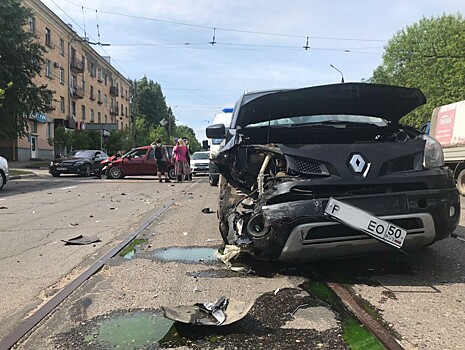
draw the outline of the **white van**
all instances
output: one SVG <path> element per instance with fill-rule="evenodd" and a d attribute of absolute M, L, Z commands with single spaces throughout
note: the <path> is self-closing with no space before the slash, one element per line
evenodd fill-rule
<path fill-rule="evenodd" d="M 228 129 L 230 126 L 233 113 L 233 108 L 224 108 L 221 113 L 216 114 L 213 121 L 213 124 L 224 124 Z M 224 137 L 219 139 L 209 139 L 210 153 L 210 159 L 214 156 L 221 150 L 225 143 Z M 209 165 L 209 182 L 211 186 L 217 186 L 219 178 L 219 172 L 217 166 L 210 160 Z"/>

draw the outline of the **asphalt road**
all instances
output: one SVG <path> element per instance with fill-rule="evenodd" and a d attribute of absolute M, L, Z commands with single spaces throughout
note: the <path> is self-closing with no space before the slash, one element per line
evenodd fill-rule
<path fill-rule="evenodd" d="M 50 349 L 54 348 L 99 349 L 113 346 L 99 338 L 106 321 L 148 312 L 151 316 L 160 314 L 160 307 L 183 305 L 215 300 L 222 295 L 253 306 L 246 318 L 235 326 L 219 327 L 180 327 L 163 346 L 169 347 L 202 349 L 206 348 L 295 349 L 303 348 L 341 349 L 348 348 L 342 340 L 344 316 L 336 306 L 311 294 L 313 284 L 335 281 L 342 283 L 368 304 L 368 308 L 401 342 L 406 349 L 463 349 L 465 334 L 461 330 L 465 324 L 465 242 L 450 238 L 408 256 L 391 254 L 297 266 L 249 262 L 255 274 L 242 274 L 228 270 L 225 265 L 203 254 L 189 262 L 173 258 L 166 261 L 155 255 L 179 248 L 207 248 L 215 251 L 221 244 L 217 230 L 216 214 L 201 213 L 204 207 L 216 211 L 217 188 L 209 186 L 206 178 L 194 178 L 195 182 L 179 184 L 160 184 L 152 178 L 130 178 L 117 181 L 75 177 L 54 178 L 44 173 L 39 176 L 10 182 L 0 194 L 0 265 L 0 287 L 2 291 L 0 314 L 0 334 L 5 334 L 32 311 L 51 298 L 60 289 L 108 251 L 163 205 L 175 199 L 175 204 L 139 235 L 144 241 L 126 257 L 116 256 L 100 271 L 68 298 L 25 339 L 17 347 L 21 349 Z M 97 236 L 102 242 L 83 246 L 67 246 L 60 240 L 78 236 Z M 150 337 L 144 345 L 136 342 L 146 336 L 136 332 L 129 345 L 120 339 L 121 348 L 152 348 Z M 182 251 L 181 256 L 187 257 L 192 253 Z M 465 235 L 462 225 L 457 232 Z M 304 310 L 294 311 L 303 304 Z"/>

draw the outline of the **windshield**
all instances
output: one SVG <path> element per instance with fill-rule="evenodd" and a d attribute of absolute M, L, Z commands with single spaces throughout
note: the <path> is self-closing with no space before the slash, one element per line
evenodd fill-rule
<path fill-rule="evenodd" d="M 224 140 L 224 138 L 215 138 L 211 140 L 212 144 L 216 145 L 220 145 Z"/>
<path fill-rule="evenodd" d="M 67 155 L 68 158 L 92 158 L 94 154 L 94 151 L 90 150 L 78 150 L 72 152 Z"/>
<path fill-rule="evenodd" d="M 269 126 L 295 126 L 317 124 L 329 124 L 333 123 L 338 124 L 350 123 L 373 124 L 379 126 L 386 126 L 387 122 L 381 118 L 368 116 L 358 115 L 347 115 L 339 114 L 335 115 L 314 115 L 293 117 L 289 117 L 256 123 L 248 125 L 245 128 Z"/>
<path fill-rule="evenodd" d="M 209 153 L 207 152 L 198 152 L 194 153 L 191 157 L 192 160 L 207 159 L 209 159 Z"/>

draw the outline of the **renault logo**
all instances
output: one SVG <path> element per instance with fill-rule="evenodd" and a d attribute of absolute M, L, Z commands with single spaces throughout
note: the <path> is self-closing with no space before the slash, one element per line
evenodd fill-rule
<path fill-rule="evenodd" d="M 364 170 L 367 163 L 364 159 L 360 154 L 353 154 L 351 158 L 349 163 L 355 173 L 362 173 Z"/>

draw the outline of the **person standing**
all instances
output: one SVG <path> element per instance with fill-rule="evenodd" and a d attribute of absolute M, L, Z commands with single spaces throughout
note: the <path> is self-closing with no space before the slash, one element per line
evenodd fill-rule
<path fill-rule="evenodd" d="M 168 152 L 165 146 L 161 143 L 161 139 L 158 138 L 156 141 L 152 142 L 151 146 L 154 150 L 154 155 L 157 165 L 157 174 L 160 184 L 162 181 L 161 174 L 164 173 L 165 181 L 165 183 L 170 183 L 171 181 L 169 180 L 168 173 L 168 168 L 167 164 L 169 157 Z"/>
<path fill-rule="evenodd" d="M 187 137 L 183 137 L 182 139 L 184 142 L 186 146 L 188 151 L 187 152 L 187 161 L 190 168 L 190 152 L 189 139 Z M 192 173 L 190 172 L 187 176 L 186 174 L 185 180 L 192 181 Z"/>
<path fill-rule="evenodd" d="M 183 140 L 179 138 L 176 145 L 173 150 L 175 158 L 175 173 L 177 177 L 177 182 L 182 182 L 185 176 L 191 174 L 189 162 L 187 161 L 188 157 L 188 149 Z"/>

